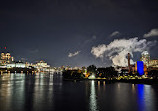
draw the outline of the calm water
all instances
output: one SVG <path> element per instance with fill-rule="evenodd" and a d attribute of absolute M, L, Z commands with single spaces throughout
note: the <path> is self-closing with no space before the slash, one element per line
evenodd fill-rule
<path fill-rule="evenodd" d="M 0 77 L 0 111 L 154 111 L 158 110 L 158 85 L 150 85 L 134 84 L 122 83 L 106 84 L 105 82 L 93 81 L 84 81 L 78 82 L 62 81 L 62 77 L 60 74 L 48 75 L 41 74 L 34 76 L 36 75 L 14 74 L 6 74 Z"/>

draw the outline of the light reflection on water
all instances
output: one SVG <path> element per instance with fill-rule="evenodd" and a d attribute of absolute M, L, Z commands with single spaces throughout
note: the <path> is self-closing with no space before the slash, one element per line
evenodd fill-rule
<path fill-rule="evenodd" d="M 45 110 L 56 111 L 65 110 L 74 111 L 88 111 L 86 110 L 95 111 L 106 111 L 104 110 L 111 111 L 156 111 L 158 108 L 158 85 L 147 85 L 139 84 L 119 83 L 109 84 L 104 81 L 77 81 L 79 82 L 63 81 L 62 76 L 59 74 L 52 75 L 48 74 L 39 74 L 35 75 L 23 74 L 3 74 L 0 78 L 0 111 L 14 111 L 12 110 L 19 111 L 41 111 Z"/>
<path fill-rule="evenodd" d="M 138 102 L 139 110 L 141 110 L 145 111 L 145 104 L 144 95 L 145 97 L 144 90 L 144 85 L 140 84 L 137 85 L 138 91 Z"/>
<path fill-rule="evenodd" d="M 137 85 L 138 93 L 138 101 L 139 111 L 149 111 L 150 110 L 151 111 L 156 110 L 155 105 L 155 98 L 153 96 L 154 92 L 153 94 L 153 88 L 152 90 L 151 85 L 147 85 L 139 84 Z"/>
<path fill-rule="evenodd" d="M 97 111 L 97 107 L 96 94 L 95 85 L 95 81 L 93 79 L 91 82 L 91 86 L 90 99 L 90 109 L 89 107 L 90 111 Z"/>

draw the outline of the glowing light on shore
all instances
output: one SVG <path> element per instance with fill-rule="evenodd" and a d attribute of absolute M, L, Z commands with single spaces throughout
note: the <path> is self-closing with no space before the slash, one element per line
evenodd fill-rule
<path fill-rule="evenodd" d="M 95 75 L 93 73 L 92 75 L 87 78 L 89 79 L 96 79 Z"/>

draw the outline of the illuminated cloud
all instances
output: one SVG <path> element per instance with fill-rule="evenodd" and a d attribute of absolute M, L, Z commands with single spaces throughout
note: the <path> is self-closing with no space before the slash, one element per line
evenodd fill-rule
<path fill-rule="evenodd" d="M 96 46 L 92 47 L 91 52 L 96 58 L 99 58 L 108 57 L 111 61 L 112 59 L 113 65 L 122 66 L 127 66 L 128 62 L 127 58 L 127 54 L 130 53 L 132 58 L 133 56 L 133 52 L 141 52 L 149 48 L 154 45 L 155 45 L 155 41 L 149 41 L 148 43 L 146 39 L 137 40 L 139 39 L 136 36 L 135 38 L 125 39 L 117 39 L 113 41 L 108 45 L 103 44 Z M 131 63 L 135 63 L 134 62 L 131 58 Z"/>
<path fill-rule="evenodd" d="M 81 51 L 76 51 L 78 52 L 70 53 L 69 52 L 68 57 L 72 57 L 77 56 L 80 52 Z"/>
<path fill-rule="evenodd" d="M 95 58 L 100 58 L 98 57 L 103 58 L 104 54 L 104 52 L 105 52 L 107 47 L 106 46 L 105 44 L 100 44 L 102 45 L 98 45 L 97 47 L 92 47 L 91 53 L 97 57 Z"/>
<path fill-rule="evenodd" d="M 146 34 L 144 34 L 144 38 L 156 36 L 158 36 L 158 29 L 152 29 L 151 31 Z"/>
<path fill-rule="evenodd" d="M 111 37 L 120 35 L 120 32 L 118 31 L 113 32 L 110 36 Z"/>

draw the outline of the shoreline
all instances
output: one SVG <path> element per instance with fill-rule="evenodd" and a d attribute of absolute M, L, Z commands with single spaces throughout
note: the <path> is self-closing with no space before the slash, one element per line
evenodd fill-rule
<path fill-rule="evenodd" d="M 117 82 L 124 83 L 139 84 L 142 84 L 155 85 L 153 84 L 158 85 L 158 79 L 119 79 L 121 80 L 114 79 L 110 80 L 106 79 L 96 79 L 98 78 L 94 79 L 82 78 L 70 78 L 72 79 L 64 78 L 63 76 L 63 81 L 70 81 L 74 82 L 81 81 L 92 81 L 90 80 L 99 81 L 105 81 L 107 83 L 113 83 Z M 2 75 L 4 74 L 0 74 L 0 77 L 4 76 Z M 26 74 L 28 73 L 20 73 L 22 74 Z M 27 74 L 31 74 L 32 73 L 30 73 Z"/>

